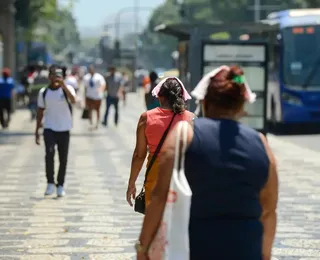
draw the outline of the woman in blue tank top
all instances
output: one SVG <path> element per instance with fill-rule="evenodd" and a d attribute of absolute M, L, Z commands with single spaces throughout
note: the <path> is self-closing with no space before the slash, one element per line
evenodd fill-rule
<path fill-rule="evenodd" d="M 252 94 L 245 81 L 243 71 L 238 67 L 231 67 L 223 66 L 205 76 L 193 94 L 201 101 L 204 118 L 194 119 L 194 124 L 188 129 L 188 147 L 186 152 L 185 171 L 189 184 L 192 190 L 192 198 L 189 229 L 190 251 L 190 260 L 271 260 L 271 254 L 276 228 L 276 210 L 278 198 L 278 181 L 276 165 L 274 156 L 264 136 L 237 121 L 244 113 L 244 104 L 252 98 Z M 163 152 L 160 159 L 159 176 L 151 202 L 147 209 L 140 238 L 136 245 L 138 260 L 148 259 L 147 252 L 159 225 L 166 202 L 173 166 L 176 132 L 177 125 L 169 135 L 163 147 Z"/>

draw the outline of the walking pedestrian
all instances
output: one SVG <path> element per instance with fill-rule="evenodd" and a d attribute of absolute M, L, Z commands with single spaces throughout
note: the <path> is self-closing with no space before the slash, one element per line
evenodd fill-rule
<path fill-rule="evenodd" d="M 145 90 L 145 101 L 147 110 L 150 110 L 160 106 L 159 100 L 155 97 L 152 94 L 153 89 L 156 87 L 159 82 L 157 73 L 153 71 L 151 71 L 149 76 L 150 82 L 146 85 Z"/>
<path fill-rule="evenodd" d="M 29 86 L 28 90 L 29 94 L 29 102 L 28 107 L 30 111 L 31 115 L 31 121 L 32 121 L 36 118 L 37 112 L 37 107 L 39 91 L 43 88 L 47 87 L 49 83 L 48 77 L 49 73 L 47 69 L 43 67 L 43 69 L 33 73 L 29 79 L 28 82 L 29 82 Z"/>
<path fill-rule="evenodd" d="M 11 78 L 11 73 L 10 69 L 6 68 L 5 67 L 2 71 L 2 76 L 0 79 L 0 121 L 2 128 L 6 128 L 9 127 L 10 120 L 11 118 L 12 104 L 14 92 L 15 83 L 12 77 Z"/>
<path fill-rule="evenodd" d="M 277 222 L 276 213 L 278 197 L 278 180 L 277 169 L 274 155 L 265 137 L 256 131 L 238 122 L 244 113 L 245 102 L 255 102 L 255 95 L 248 86 L 242 70 L 238 67 L 221 66 L 204 77 L 192 93 L 202 104 L 204 117 L 195 119 L 193 125 L 188 127 L 187 144 L 184 163 L 181 167 L 185 172 L 186 177 L 192 191 L 192 197 L 190 213 L 189 234 L 190 260 L 211 259 L 236 260 L 270 260 Z M 173 169 L 176 145 L 177 125 L 169 135 L 163 147 L 159 165 L 159 177 L 145 217 L 140 238 L 136 245 L 138 260 L 148 259 L 147 253 L 159 226 L 166 203 Z M 174 238 L 179 240 L 179 235 Z"/>
<path fill-rule="evenodd" d="M 69 75 L 67 72 L 67 68 L 65 67 L 63 68 L 64 72 L 65 81 L 66 85 L 68 85 L 72 86 L 75 90 L 76 94 L 77 92 L 78 94 L 79 88 L 78 80 L 76 75 L 77 74 L 76 70 L 73 69 Z"/>
<path fill-rule="evenodd" d="M 88 110 L 89 119 L 90 125 L 90 129 L 92 129 L 93 123 L 92 115 L 92 111 L 96 111 L 97 118 L 96 129 L 98 128 L 100 120 L 100 112 L 101 102 L 104 96 L 104 92 L 106 87 L 106 83 L 104 77 L 100 74 L 95 72 L 95 68 L 92 64 L 89 68 L 89 73 L 84 76 L 84 81 L 86 93 L 86 106 Z"/>
<path fill-rule="evenodd" d="M 72 112 L 70 103 L 74 104 L 76 95 L 74 88 L 65 84 L 63 78 L 63 72 L 58 66 L 52 65 L 49 69 L 49 86 L 43 88 L 39 91 L 38 100 L 38 108 L 36 129 L 35 134 L 36 144 L 40 146 L 40 137 L 39 130 L 42 124 L 42 120 L 44 119 L 44 127 L 45 158 L 47 185 L 45 195 L 51 195 L 55 192 L 54 169 L 54 164 L 55 146 L 57 145 L 60 163 L 57 180 L 57 196 L 61 197 L 65 196 L 64 185 L 65 180 L 68 156 L 70 135 L 70 131 L 72 128 Z"/>
<path fill-rule="evenodd" d="M 136 146 L 132 158 L 130 177 L 129 177 L 127 193 L 127 202 L 132 206 L 131 198 L 135 199 L 136 195 L 136 182 L 147 156 L 147 168 L 146 179 L 144 184 L 145 192 L 145 203 L 147 207 L 150 202 L 152 192 L 158 178 L 159 168 L 159 158 L 161 158 L 161 140 L 167 131 L 168 132 L 180 121 L 186 121 L 190 122 L 194 119 L 195 115 L 187 110 L 186 109 L 186 101 L 191 98 L 181 81 L 178 78 L 173 77 L 164 79 L 153 89 L 152 94 L 159 99 L 160 106 L 142 114 L 138 123 L 137 130 Z"/>
<path fill-rule="evenodd" d="M 123 89 L 122 93 L 123 97 L 123 105 L 126 106 L 126 96 L 128 95 L 126 95 L 129 91 L 130 85 L 130 81 L 128 76 L 126 72 L 123 72 L 122 75 L 122 83 Z"/>
<path fill-rule="evenodd" d="M 114 67 L 110 67 L 109 70 L 109 74 L 106 78 L 106 88 L 107 92 L 106 105 L 106 110 L 103 122 L 104 127 L 108 125 L 108 116 L 110 111 L 110 107 L 114 105 L 115 111 L 115 113 L 114 122 L 116 126 L 118 125 L 119 115 L 119 98 L 122 96 L 123 92 L 123 86 L 122 75 L 116 72 L 116 68 Z"/>

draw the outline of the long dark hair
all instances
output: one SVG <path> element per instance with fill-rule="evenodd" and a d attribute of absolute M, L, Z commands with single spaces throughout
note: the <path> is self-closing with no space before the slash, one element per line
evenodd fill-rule
<path fill-rule="evenodd" d="M 183 88 L 178 80 L 174 78 L 168 78 L 162 85 L 158 95 L 159 97 L 163 97 L 168 100 L 169 105 L 173 111 L 173 112 L 177 114 L 181 114 L 185 109 L 185 102 L 183 96 Z"/>

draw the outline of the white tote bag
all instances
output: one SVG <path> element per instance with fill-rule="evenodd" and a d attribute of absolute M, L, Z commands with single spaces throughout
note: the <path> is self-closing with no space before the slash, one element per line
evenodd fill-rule
<path fill-rule="evenodd" d="M 176 144 L 174 166 L 170 184 L 170 187 L 164 213 L 159 229 L 151 245 L 149 252 L 149 256 L 151 260 L 190 260 L 189 251 L 189 227 L 190 211 L 192 192 L 186 178 L 184 169 L 185 153 L 187 145 L 188 122 L 179 122 L 176 140 Z M 181 144 L 180 140 L 182 140 L 182 154 L 180 163 L 181 167 L 179 171 L 179 153 Z"/>

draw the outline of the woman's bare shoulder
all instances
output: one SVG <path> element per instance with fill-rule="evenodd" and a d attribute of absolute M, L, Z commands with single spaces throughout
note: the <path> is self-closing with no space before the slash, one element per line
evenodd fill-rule
<path fill-rule="evenodd" d="M 195 117 L 196 119 L 196 115 L 194 113 L 187 110 L 185 112 L 187 116 L 186 119 L 187 117 L 189 121 L 192 121 Z"/>
<path fill-rule="evenodd" d="M 147 120 L 147 116 L 148 116 L 147 112 L 143 112 L 140 116 L 139 122 L 142 123 L 142 122 L 146 122 Z"/>

